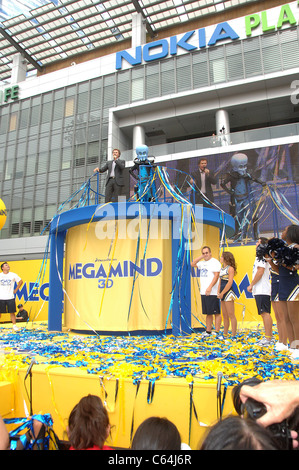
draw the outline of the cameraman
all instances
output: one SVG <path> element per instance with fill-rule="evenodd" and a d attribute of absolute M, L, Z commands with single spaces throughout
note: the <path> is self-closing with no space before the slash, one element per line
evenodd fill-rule
<path fill-rule="evenodd" d="M 244 404 L 249 397 L 264 404 L 267 410 L 266 414 L 265 414 L 256 421 L 261 425 L 266 427 L 272 424 L 279 423 L 291 416 L 299 405 L 299 381 L 295 381 L 272 380 L 253 386 L 243 385 L 240 390 L 240 399 Z M 292 431 L 293 444 L 294 448 L 298 447 L 298 436 L 297 432 Z"/>

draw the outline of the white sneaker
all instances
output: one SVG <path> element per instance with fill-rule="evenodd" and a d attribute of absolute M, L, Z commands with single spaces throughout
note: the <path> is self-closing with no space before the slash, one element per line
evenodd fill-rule
<path fill-rule="evenodd" d="M 259 346 L 266 347 L 271 345 L 272 344 L 272 340 L 265 337 L 266 338 L 261 339 L 257 344 Z"/>
<path fill-rule="evenodd" d="M 224 337 L 225 343 L 226 344 L 233 344 L 231 343 L 236 342 L 237 338 L 236 336 L 226 336 L 228 337 Z"/>
<path fill-rule="evenodd" d="M 203 334 L 202 332 L 201 338 L 206 338 L 211 336 L 211 333 L 208 333 L 206 330 Z"/>
<path fill-rule="evenodd" d="M 13 327 L 12 327 L 14 331 L 18 331 L 20 329 L 16 326 L 18 325 L 13 324 Z"/>
<path fill-rule="evenodd" d="M 278 341 L 275 345 L 275 348 L 273 348 L 277 351 L 282 351 L 290 349 L 288 347 L 288 346 L 283 343 L 279 342 Z"/>
<path fill-rule="evenodd" d="M 291 352 L 291 358 L 295 360 L 299 360 L 299 349 L 293 349 L 289 351 Z"/>

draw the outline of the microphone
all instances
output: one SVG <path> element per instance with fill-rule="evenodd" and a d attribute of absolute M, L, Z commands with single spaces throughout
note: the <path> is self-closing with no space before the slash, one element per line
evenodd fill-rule
<path fill-rule="evenodd" d="M 221 371 L 217 373 L 217 397 L 219 397 L 221 392 L 221 383 L 223 375 L 223 374 Z"/>
<path fill-rule="evenodd" d="M 34 364 L 36 364 L 35 358 L 34 357 L 31 361 L 31 362 L 27 370 L 24 380 L 25 381 L 30 373 Z"/>

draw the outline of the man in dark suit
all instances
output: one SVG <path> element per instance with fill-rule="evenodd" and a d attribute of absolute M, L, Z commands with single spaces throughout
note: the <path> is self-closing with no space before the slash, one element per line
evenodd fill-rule
<path fill-rule="evenodd" d="M 103 167 L 100 168 L 98 167 L 94 169 L 94 172 L 98 172 L 102 173 L 108 171 L 107 176 L 106 182 L 105 197 L 105 202 L 117 201 L 120 194 L 124 185 L 124 180 L 123 171 L 125 167 L 125 161 L 120 159 L 121 153 L 119 149 L 114 149 L 112 153 L 113 155 L 113 159 L 106 162 Z"/>
<path fill-rule="evenodd" d="M 207 168 L 207 158 L 200 158 L 198 165 L 198 170 L 193 173 L 192 174 L 191 184 L 195 184 L 195 204 L 202 204 L 207 207 L 211 207 L 209 203 L 202 196 L 198 190 L 200 190 L 206 197 L 209 201 L 214 202 L 214 198 L 212 186 L 218 182 L 212 171 Z"/>

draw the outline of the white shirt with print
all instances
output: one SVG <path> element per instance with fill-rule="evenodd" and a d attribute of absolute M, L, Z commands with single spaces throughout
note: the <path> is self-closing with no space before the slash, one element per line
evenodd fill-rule
<path fill-rule="evenodd" d="M 220 272 L 221 268 L 221 264 L 216 258 L 212 258 L 207 261 L 203 260 L 199 261 L 197 264 L 198 269 L 200 269 L 200 294 L 204 296 L 207 288 L 208 288 L 212 281 L 216 272 Z M 212 287 L 210 295 L 217 295 L 218 285 L 219 279 L 213 287 Z"/>
<path fill-rule="evenodd" d="M 254 279 L 255 275 L 257 272 L 258 267 L 264 268 L 264 272 L 262 277 L 252 288 L 252 293 L 254 296 L 257 295 L 271 295 L 271 291 L 270 270 L 269 263 L 263 260 L 258 260 L 258 258 L 256 258 L 253 266 L 252 279 Z"/>
<path fill-rule="evenodd" d="M 18 283 L 21 279 L 18 275 L 12 272 L 5 274 L 2 271 L 0 274 L 0 300 L 9 300 L 14 298 L 14 289 L 15 283 Z"/>

